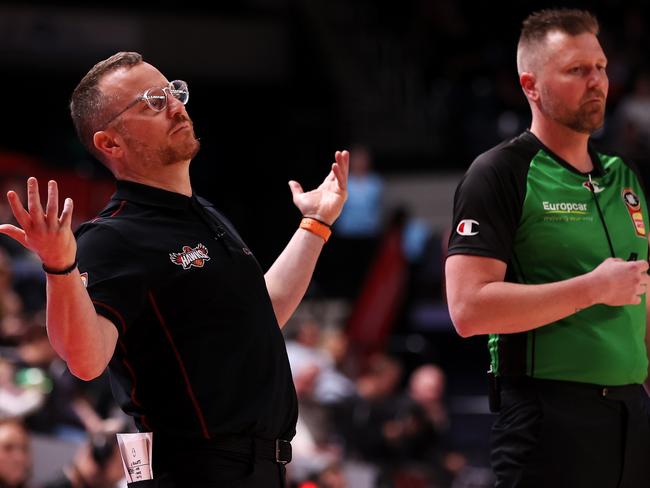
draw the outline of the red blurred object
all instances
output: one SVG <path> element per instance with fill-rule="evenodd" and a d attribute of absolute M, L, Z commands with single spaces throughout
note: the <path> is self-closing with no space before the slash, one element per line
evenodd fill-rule
<path fill-rule="evenodd" d="M 304 483 L 300 484 L 298 488 L 318 488 L 318 485 L 311 481 L 306 481 L 308 482 L 302 482 Z"/>
<path fill-rule="evenodd" d="M 44 205 L 47 194 L 47 181 L 54 180 L 58 183 L 61 209 L 63 199 L 69 197 L 73 199 L 74 204 L 73 223 L 74 228 L 80 223 L 92 219 L 104 207 L 115 190 L 115 186 L 113 180 L 88 178 L 72 170 L 53 168 L 45 165 L 38 159 L 20 153 L 0 152 L 0 178 L 4 192 L 11 189 L 16 191 L 20 195 L 24 195 L 27 178 L 32 176 L 38 178 L 41 197 Z M 0 199 L 5 197 L 1 194 Z"/>
<path fill-rule="evenodd" d="M 372 265 L 358 300 L 355 304 L 348 323 L 348 336 L 355 349 L 364 356 L 375 351 L 382 350 L 393 327 L 396 316 L 403 301 L 407 278 L 407 263 L 402 248 L 402 236 L 403 226 L 400 222 L 390 227 L 386 233 L 381 243 L 375 260 Z"/>

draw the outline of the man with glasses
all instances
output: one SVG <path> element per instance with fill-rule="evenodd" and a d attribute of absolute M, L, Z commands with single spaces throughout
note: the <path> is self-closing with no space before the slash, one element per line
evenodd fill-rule
<path fill-rule="evenodd" d="M 347 195 L 348 151 L 337 152 L 329 174 L 317 189 L 305 193 L 296 181 L 289 182 L 294 202 L 304 217 L 285 250 L 265 274 L 230 223 L 207 201 L 193 193 L 188 166 L 200 147 L 185 106 L 190 96 L 186 82 L 169 81 L 137 53 L 119 53 L 95 65 L 76 87 L 71 100 L 71 115 L 81 141 L 117 178 L 117 192 L 98 218 L 79 227 L 75 237 L 71 231 L 72 201 L 67 198 L 59 216 L 57 183 L 49 181 L 47 205 L 42 209 L 35 178 L 28 179 L 28 210 L 24 208 L 14 191 L 7 196 L 20 228 L 1 224 L 0 229 L 38 254 L 47 273 L 47 327 L 52 344 L 76 376 L 90 381 L 109 365 L 115 397 L 141 430 L 154 432 L 153 469 L 156 482 L 137 486 L 248 487 L 278 487 L 284 485 L 284 464 L 290 460 L 290 439 L 294 436 L 297 413 L 296 397 L 281 330 L 305 293 L 317 259 L 330 233 L 329 227 L 340 213 Z"/>

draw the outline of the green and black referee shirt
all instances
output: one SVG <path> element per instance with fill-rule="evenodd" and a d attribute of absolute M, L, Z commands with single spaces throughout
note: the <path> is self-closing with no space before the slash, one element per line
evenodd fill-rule
<path fill-rule="evenodd" d="M 491 257 L 507 263 L 506 281 L 528 284 L 539 284 L 565 280 L 591 271 L 608 257 L 648 259 L 648 210 L 640 179 L 636 171 L 619 157 L 601 154 L 589 147 L 594 169 L 589 175 L 579 172 L 548 149 L 531 132 L 527 132 L 482 154 L 474 161 L 457 188 L 454 203 L 453 229 L 449 244 L 449 255 L 461 254 Z M 522 376 L 610 385 L 642 383 L 646 377 L 648 365 L 645 342 L 646 320 L 645 297 L 642 304 L 616 307 L 595 305 L 549 325 L 523 333 L 490 335 L 488 343 L 493 371 L 502 376 Z"/>

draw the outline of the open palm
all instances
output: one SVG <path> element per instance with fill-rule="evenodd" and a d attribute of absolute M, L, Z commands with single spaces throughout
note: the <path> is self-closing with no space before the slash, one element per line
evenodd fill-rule
<path fill-rule="evenodd" d="M 63 210 L 59 217 L 58 190 L 56 182 L 51 180 L 48 184 L 48 198 L 45 211 L 42 207 L 36 178 L 30 177 L 27 182 L 27 190 L 28 210 L 25 209 L 18 196 L 14 191 L 8 191 L 7 197 L 14 216 L 20 227 L 9 224 L 0 224 L 0 233 L 6 234 L 37 254 L 45 265 L 52 269 L 60 269 L 68 267 L 75 260 L 76 252 L 76 243 L 71 228 L 73 206 L 72 199 L 66 198 Z"/>
<path fill-rule="evenodd" d="M 306 192 L 298 182 L 291 180 L 289 184 L 293 197 L 293 202 L 304 216 L 314 218 L 330 225 L 334 222 L 339 215 L 347 198 L 347 183 L 349 167 L 349 151 L 336 151 L 335 156 L 335 161 L 332 165 L 330 172 L 324 180 L 316 189 Z"/>

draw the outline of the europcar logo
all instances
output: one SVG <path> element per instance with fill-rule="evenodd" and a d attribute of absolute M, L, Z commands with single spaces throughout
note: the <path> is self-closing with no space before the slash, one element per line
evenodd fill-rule
<path fill-rule="evenodd" d="M 475 220 L 469 219 L 465 219 L 460 221 L 456 229 L 457 233 L 464 236 L 473 236 L 478 234 L 480 232 L 478 231 L 479 223 Z"/>
<path fill-rule="evenodd" d="M 543 208 L 546 213 L 565 214 L 577 214 L 582 215 L 588 213 L 588 203 L 564 202 L 554 202 L 542 201 Z"/>
<path fill-rule="evenodd" d="M 208 250 L 203 244 L 199 243 L 196 247 L 184 246 L 182 252 L 178 253 L 170 253 L 169 255 L 171 262 L 177 265 L 182 266 L 184 270 L 194 267 L 200 268 L 204 266 L 205 262 L 210 260 L 208 254 Z"/>

